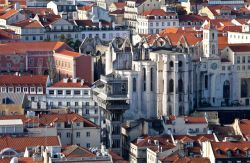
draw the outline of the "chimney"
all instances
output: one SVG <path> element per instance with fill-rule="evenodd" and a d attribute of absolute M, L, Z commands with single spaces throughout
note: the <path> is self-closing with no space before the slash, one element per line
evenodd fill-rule
<path fill-rule="evenodd" d="M 68 83 L 68 78 L 64 78 L 63 81 L 63 83 Z"/>
<path fill-rule="evenodd" d="M 83 86 L 85 82 L 85 80 L 83 78 L 81 81 L 81 86 Z"/>

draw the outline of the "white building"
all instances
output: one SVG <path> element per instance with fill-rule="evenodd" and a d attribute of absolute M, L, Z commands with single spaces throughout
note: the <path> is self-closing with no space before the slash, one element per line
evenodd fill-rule
<path fill-rule="evenodd" d="M 87 118 L 98 125 L 100 122 L 100 112 L 96 104 L 92 99 L 92 93 L 91 88 L 88 83 L 85 83 L 83 79 L 81 80 L 76 78 L 74 79 L 65 78 L 63 80 L 53 84 L 52 86 L 48 87 L 47 86 L 46 92 L 48 108 L 52 109 L 59 108 L 66 108 L 78 114 Z"/>
<path fill-rule="evenodd" d="M 163 124 L 165 131 L 166 134 L 180 135 L 193 134 L 206 134 L 208 130 L 208 123 L 206 118 L 204 117 L 200 117 L 182 116 L 172 116 L 164 118 L 163 123 Z"/>
<path fill-rule="evenodd" d="M 14 134 L 12 135 L 18 134 L 22 134 L 24 131 L 24 125 L 21 119 L 14 119 L 10 120 L 0 120 L 0 134 Z"/>
<path fill-rule="evenodd" d="M 124 15 L 125 23 L 128 26 L 132 28 L 136 29 L 137 23 L 138 23 L 137 20 L 138 15 L 139 15 L 145 11 L 155 9 L 160 9 L 161 5 L 164 5 L 165 2 L 161 0 L 160 1 L 156 0 L 148 0 L 144 1 L 138 0 L 134 1 L 130 0 L 132 1 L 126 1 L 126 5 L 124 9 L 125 11 Z"/>
<path fill-rule="evenodd" d="M 160 32 L 162 30 L 168 27 L 177 27 L 179 26 L 179 22 L 177 14 L 173 12 L 167 12 L 162 9 L 151 9 L 153 10 L 145 11 L 140 15 L 138 15 L 137 20 L 138 20 L 136 28 L 137 33 L 140 34 L 156 34 Z"/>
<path fill-rule="evenodd" d="M 57 129 L 57 134 L 60 138 L 63 145 L 71 145 L 76 144 L 83 147 L 87 148 L 94 147 L 98 147 L 100 144 L 100 129 L 97 125 L 83 117 L 77 114 L 73 113 L 68 113 L 64 114 L 44 114 L 39 116 L 39 119 L 40 125 L 46 126 Z"/>

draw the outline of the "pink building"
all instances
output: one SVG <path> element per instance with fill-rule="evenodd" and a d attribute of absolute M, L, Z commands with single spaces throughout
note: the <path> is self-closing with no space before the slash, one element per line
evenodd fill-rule
<path fill-rule="evenodd" d="M 10 42 L 12 43 L 0 44 L 0 73 L 21 72 L 28 72 L 37 75 L 50 75 L 51 78 L 58 78 L 66 76 L 75 78 L 79 77 L 84 79 L 92 83 L 92 70 L 91 57 L 83 56 L 78 53 L 71 51 L 72 50 L 69 46 L 62 42 Z"/>

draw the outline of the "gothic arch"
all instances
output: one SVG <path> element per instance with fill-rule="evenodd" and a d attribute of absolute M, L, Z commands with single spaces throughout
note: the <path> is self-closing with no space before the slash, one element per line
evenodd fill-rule
<path fill-rule="evenodd" d="M 168 89 L 170 93 L 174 92 L 174 81 L 175 80 L 171 79 L 169 81 Z"/>

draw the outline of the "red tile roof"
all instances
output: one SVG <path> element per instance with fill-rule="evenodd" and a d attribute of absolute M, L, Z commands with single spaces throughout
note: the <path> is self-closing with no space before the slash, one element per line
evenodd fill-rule
<path fill-rule="evenodd" d="M 156 146 L 154 142 L 154 140 L 158 140 L 159 141 L 159 145 L 161 146 L 166 144 L 173 143 L 171 137 L 172 136 L 166 135 L 160 135 L 156 136 L 145 136 L 141 138 L 138 138 L 134 141 L 132 143 L 139 147 L 152 147 Z"/>
<path fill-rule="evenodd" d="M 215 141 L 215 138 L 213 134 L 201 134 L 199 135 L 174 135 L 174 139 L 177 140 L 181 141 L 182 142 L 193 142 L 195 141 L 200 142 L 211 141 Z"/>
<path fill-rule="evenodd" d="M 67 83 L 66 81 L 65 83 L 64 80 L 62 80 L 53 84 L 51 87 L 56 88 L 88 88 L 90 87 L 89 83 L 84 82 L 83 84 L 81 80 L 76 80 L 78 81 L 74 83 L 72 80 L 73 79 L 68 79 Z"/>
<path fill-rule="evenodd" d="M 215 15 L 213 16 L 217 16 L 220 15 L 218 11 L 218 10 L 229 11 L 233 11 L 231 10 L 233 9 L 228 6 L 222 5 L 213 5 L 211 6 L 207 6 L 207 8 Z"/>
<path fill-rule="evenodd" d="M 160 158 L 161 162 L 164 163 L 171 163 L 169 162 L 174 163 L 210 163 L 210 160 L 208 158 L 196 157 L 182 157 L 177 154 L 172 154 L 172 155 L 165 157 L 164 156 Z"/>
<path fill-rule="evenodd" d="M 115 10 L 109 13 L 112 14 L 124 14 L 124 9 L 120 10 L 121 9 L 116 9 L 118 10 Z"/>
<path fill-rule="evenodd" d="M 78 10 L 88 11 L 92 9 L 94 5 L 95 6 L 97 4 L 91 4 L 89 5 L 84 6 L 80 6 L 79 5 Z"/>
<path fill-rule="evenodd" d="M 82 122 L 84 123 L 84 127 L 98 127 L 97 125 L 83 117 L 75 113 L 67 113 L 65 114 L 43 114 L 39 116 L 39 120 L 40 124 L 45 125 L 50 125 L 57 122 Z"/>
<path fill-rule="evenodd" d="M 40 15 L 46 15 L 50 14 L 54 15 L 54 13 L 52 9 L 48 8 L 32 8 L 28 7 L 30 8 L 24 8 L 23 10 L 28 13 L 32 13 L 33 15 L 37 15 L 35 14 Z"/>
<path fill-rule="evenodd" d="M 229 44 L 228 47 L 234 52 L 250 52 L 250 44 L 248 43 L 244 43 L 242 44 Z"/>
<path fill-rule="evenodd" d="M 71 57 L 77 57 L 81 56 L 80 53 L 75 52 L 64 49 L 62 50 L 57 52 L 57 53 Z"/>
<path fill-rule="evenodd" d="M 124 9 L 124 8 L 126 5 L 126 3 L 124 2 L 114 2 L 113 4 L 115 5 L 117 9 Z"/>
<path fill-rule="evenodd" d="M 66 158 L 84 157 L 96 157 L 96 155 L 87 149 L 76 145 L 71 145 L 66 147 L 65 146 L 62 150 L 63 155 L 64 154 Z"/>
<path fill-rule="evenodd" d="M 17 151 L 20 152 L 24 152 L 27 146 L 28 147 L 45 146 L 61 146 L 59 138 L 56 136 L 38 137 L 11 137 L 7 136 L 5 137 L 0 137 L 0 150 L 2 150 L 6 148 L 12 148 Z"/>
<path fill-rule="evenodd" d="M 4 14 L 0 16 L 0 19 L 5 19 L 5 20 L 9 18 L 15 14 L 19 12 L 19 11 L 12 9 L 8 11 Z"/>
<path fill-rule="evenodd" d="M 153 9 L 151 10 L 145 11 L 140 15 L 147 16 L 165 16 L 172 15 L 176 15 L 176 13 L 172 12 L 166 12 L 162 9 Z"/>
<path fill-rule="evenodd" d="M 182 22 L 204 22 L 205 20 L 209 20 L 209 18 L 205 16 L 195 15 L 180 15 L 179 17 L 179 21 Z"/>
<path fill-rule="evenodd" d="M 39 119 L 38 121 L 38 117 L 28 117 L 24 115 L 5 115 L 7 116 L 2 116 L 1 115 L 0 120 L 8 120 L 17 119 L 21 119 L 22 120 L 24 124 L 35 123 L 37 123 L 38 125 Z"/>
<path fill-rule="evenodd" d="M 19 22 L 17 22 L 11 25 L 20 27 L 25 28 L 43 28 L 43 25 L 38 21 L 30 18 Z"/>
<path fill-rule="evenodd" d="M 181 118 L 184 119 L 185 123 L 188 124 L 195 124 L 195 123 L 199 124 L 203 123 L 207 124 L 208 123 L 205 117 L 198 117 L 184 116 L 177 117 L 175 116 L 170 116 L 168 120 L 166 120 L 167 125 L 168 124 L 171 124 L 173 120 L 174 122 L 177 118 Z"/>
<path fill-rule="evenodd" d="M 18 54 L 25 54 L 30 51 L 43 52 L 48 52 L 60 50 L 67 47 L 70 48 L 63 42 L 10 42 L 12 43 L 0 44 L 0 55 Z"/>
<path fill-rule="evenodd" d="M 250 120 L 239 120 L 239 124 L 240 130 L 244 137 L 250 137 Z"/>
<path fill-rule="evenodd" d="M 250 149 L 250 142 L 248 141 L 237 141 L 235 142 L 210 142 L 215 158 L 227 158 L 227 151 L 231 151 L 232 153 L 232 157 L 248 157 L 246 153 L 248 149 L 249 151 Z M 239 150 L 239 152 L 237 155 L 236 151 Z"/>
<path fill-rule="evenodd" d="M 47 81 L 48 80 L 48 76 L 42 75 L 23 76 L 13 75 L 0 75 L 0 86 L 39 86 L 46 87 Z"/>

